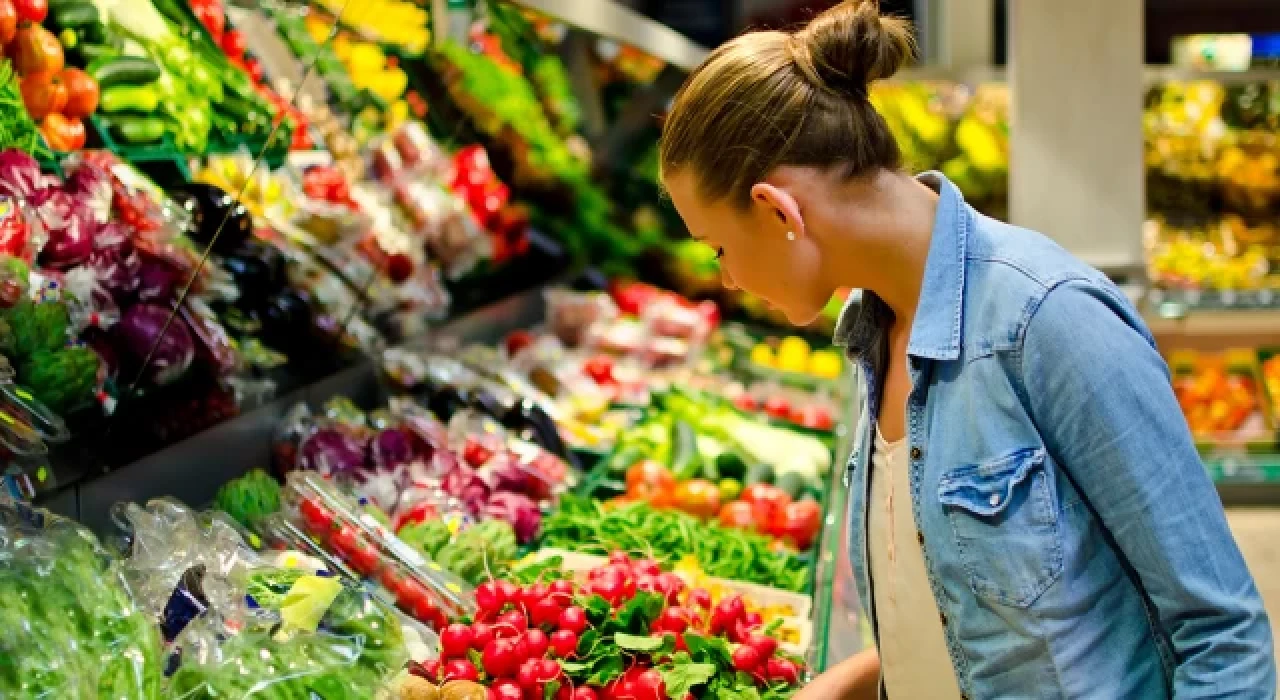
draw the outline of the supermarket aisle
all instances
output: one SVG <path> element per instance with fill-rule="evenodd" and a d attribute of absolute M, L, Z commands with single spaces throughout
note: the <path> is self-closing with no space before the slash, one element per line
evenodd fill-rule
<path fill-rule="evenodd" d="M 1228 508 L 1227 516 L 1236 538 L 1263 596 L 1273 627 L 1273 637 L 1280 641 L 1280 539 L 1275 536 L 1280 530 L 1280 508 Z M 1280 646 L 1277 646 L 1277 657 L 1280 664 Z"/>

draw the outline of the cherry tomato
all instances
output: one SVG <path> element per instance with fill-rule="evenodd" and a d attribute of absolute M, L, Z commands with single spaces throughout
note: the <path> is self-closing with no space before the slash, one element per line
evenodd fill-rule
<path fill-rule="evenodd" d="M 47 0 L 14 0 L 13 4 L 19 21 L 25 21 L 35 24 L 41 24 L 47 16 L 48 12 L 48 4 Z"/>
<path fill-rule="evenodd" d="M 606 355 L 596 355 L 583 364 L 583 372 L 597 384 L 604 385 L 615 383 L 613 373 L 614 363 L 612 358 Z"/>
<path fill-rule="evenodd" d="M 464 460 L 473 467 L 478 468 L 486 464 L 495 452 L 476 439 L 468 437 L 465 443 L 462 454 Z"/>
<path fill-rule="evenodd" d="M 781 508 L 791 502 L 790 496 L 782 489 L 771 484 L 763 483 L 757 483 L 746 486 L 740 495 L 740 500 L 753 504 L 762 502 L 775 504 Z"/>
<path fill-rule="evenodd" d="M 313 534 L 317 534 L 323 536 L 328 534 L 333 525 L 333 514 L 321 503 L 312 499 L 304 499 L 299 504 L 299 511 L 304 523 Z"/>
<path fill-rule="evenodd" d="M 739 500 L 725 504 L 721 509 L 718 516 L 720 523 L 726 527 L 751 530 L 756 526 L 752 504 L 748 502 Z"/>
<path fill-rule="evenodd" d="M 708 518 L 715 517 L 720 510 L 720 495 L 718 487 L 709 481 L 701 479 L 694 479 L 678 483 L 673 496 L 675 506 L 680 510 L 699 517 Z"/>
<path fill-rule="evenodd" d="M 671 505 L 676 481 L 674 475 L 664 466 L 652 460 L 642 460 L 628 469 L 626 474 L 627 496 L 646 501 L 657 508 Z"/>

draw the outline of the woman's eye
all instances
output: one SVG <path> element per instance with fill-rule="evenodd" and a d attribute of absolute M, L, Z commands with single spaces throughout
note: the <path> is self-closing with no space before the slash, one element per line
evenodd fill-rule
<path fill-rule="evenodd" d="M 718 247 L 716 254 L 715 259 L 718 260 L 722 259 L 724 255 L 724 247 Z"/>

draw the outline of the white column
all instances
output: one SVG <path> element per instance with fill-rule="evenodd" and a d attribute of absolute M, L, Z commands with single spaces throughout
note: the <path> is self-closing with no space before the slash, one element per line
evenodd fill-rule
<path fill-rule="evenodd" d="M 1011 104 L 1010 218 L 1013 223 L 1044 232 L 1087 261 L 1108 271 L 1133 269 L 1141 265 L 1141 227 L 1145 214 L 1144 183 L 1142 155 L 1143 35 L 1143 3 L 1139 0 L 1010 0 L 1009 49 Z"/>
<path fill-rule="evenodd" d="M 917 12 L 924 12 L 923 22 L 928 36 L 922 38 L 926 54 L 925 58 L 930 65 L 959 69 L 991 66 L 994 60 L 994 28 L 995 0 L 928 0 L 917 4 Z"/>

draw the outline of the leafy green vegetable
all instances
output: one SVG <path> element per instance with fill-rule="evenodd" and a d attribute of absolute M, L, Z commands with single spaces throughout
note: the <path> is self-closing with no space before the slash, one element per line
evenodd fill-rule
<path fill-rule="evenodd" d="M 718 670 L 715 664 L 695 662 L 687 652 L 677 652 L 669 663 L 657 667 L 663 678 L 666 693 L 671 697 L 682 698 L 687 694 L 691 693 L 694 687 L 706 684 L 716 676 Z"/>
<path fill-rule="evenodd" d="M 629 503 L 606 508 L 598 501 L 571 494 L 562 497 L 558 508 L 543 520 L 542 545 L 602 556 L 616 550 L 653 557 L 669 568 L 688 555 L 694 557 L 706 573 L 716 577 L 762 584 L 793 591 L 804 591 L 809 579 L 808 565 L 792 552 L 774 550 L 770 537 L 703 522 L 692 516 L 674 511 L 655 509 L 643 503 Z"/>
<path fill-rule="evenodd" d="M 280 484 L 262 469 L 253 469 L 245 475 L 223 485 L 215 495 L 214 504 L 216 508 L 226 513 L 247 528 L 256 520 L 279 511 L 281 490 Z"/>
<path fill-rule="evenodd" d="M 441 548 L 450 541 L 452 535 L 447 524 L 443 521 L 437 519 L 404 525 L 397 533 L 398 537 L 407 544 L 420 550 L 428 556 L 434 558 Z"/>

